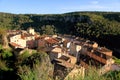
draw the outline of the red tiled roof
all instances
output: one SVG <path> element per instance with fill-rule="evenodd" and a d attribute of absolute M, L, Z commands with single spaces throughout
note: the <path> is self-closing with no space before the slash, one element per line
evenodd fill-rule
<path fill-rule="evenodd" d="M 45 40 L 41 39 L 38 39 L 37 43 L 38 41 L 37 45 L 40 46 L 45 46 Z"/>
<path fill-rule="evenodd" d="M 8 33 L 16 33 L 14 32 L 18 33 L 16 32 L 21 32 L 21 30 L 7 30 Z"/>
<path fill-rule="evenodd" d="M 112 52 L 112 51 L 104 47 L 101 47 L 97 49 L 97 51 L 104 52 Z"/>
<path fill-rule="evenodd" d="M 39 38 L 40 36 L 40 34 L 39 36 L 36 32 L 34 35 L 35 39 Z"/>
<path fill-rule="evenodd" d="M 94 50 L 100 53 L 104 54 L 108 56 L 112 56 L 112 51 L 104 47 L 100 47 Z"/>
<path fill-rule="evenodd" d="M 100 62 L 104 64 L 106 64 L 106 59 L 103 58 L 98 56 L 93 53 L 89 52 L 87 52 L 87 55 Z"/>
<path fill-rule="evenodd" d="M 14 47 L 21 47 L 21 46 L 13 42 L 10 42 L 10 45 Z"/>
<path fill-rule="evenodd" d="M 45 41 L 51 44 L 57 43 L 59 42 L 55 39 L 52 38 L 48 39 Z"/>
<path fill-rule="evenodd" d="M 63 41 L 63 44 L 66 44 L 71 41 L 69 40 L 67 40 L 67 39 Z"/>
<path fill-rule="evenodd" d="M 46 37 L 40 36 L 39 37 L 35 37 L 35 41 L 36 40 L 44 39 Z"/>
<path fill-rule="evenodd" d="M 55 38 L 51 38 L 53 39 L 58 42 L 59 42 L 59 40 Z"/>
<path fill-rule="evenodd" d="M 34 36 L 34 35 L 26 33 L 25 33 L 20 36 L 22 37 L 20 38 L 25 39 L 25 37 L 27 37 Z"/>

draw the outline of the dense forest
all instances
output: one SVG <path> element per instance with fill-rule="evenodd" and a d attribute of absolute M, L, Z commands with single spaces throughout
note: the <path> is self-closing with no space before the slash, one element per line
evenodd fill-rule
<path fill-rule="evenodd" d="M 16 14 L 4 13 L 0 13 L 0 27 L 4 27 L 8 29 L 27 29 L 28 27 L 32 27 L 38 32 L 41 34 L 69 34 L 78 36 L 86 38 L 92 40 L 97 41 L 101 46 L 105 46 L 113 50 L 115 49 L 119 49 L 120 47 L 120 13 L 118 12 L 70 12 L 72 13 L 58 14 L 50 14 L 46 15 L 32 14 Z"/>

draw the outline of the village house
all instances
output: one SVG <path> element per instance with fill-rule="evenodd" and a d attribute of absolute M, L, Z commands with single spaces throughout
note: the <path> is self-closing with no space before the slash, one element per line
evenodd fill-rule
<path fill-rule="evenodd" d="M 74 65 L 70 63 L 63 60 L 55 60 L 54 63 L 54 69 L 53 76 L 54 74 L 53 78 L 55 79 L 59 78 L 60 80 L 64 80 L 64 79 L 68 74 L 74 67 Z"/>
<path fill-rule="evenodd" d="M 78 41 L 73 41 L 72 43 L 71 41 L 70 48 L 70 55 L 75 56 L 77 59 L 80 49 L 81 51 L 81 48 L 83 44 L 82 44 Z"/>
<path fill-rule="evenodd" d="M 31 34 L 27 33 L 22 33 L 21 36 L 21 38 L 27 41 L 30 40 L 35 40 L 35 36 Z"/>
<path fill-rule="evenodd" d="M 35 40 L 30 40 L 26 41 L 26 47 L 30 49 L 33 49 L 37 47 L 36 42 Z"/>
<path fill-rule="evenodd" d="M 54 47 L 49 54 L 50 60 L 53 61 L 53 60 L 61 57 L 63 53 L 62 50 L 62 48 L 58 47 Z"/>
<path fill-rule="evenodd" d="M 30 28 L 26 31 L 22 30 L 12 30 L 14 31 L 10 30 L 9 30 L 8 34 L 8 38 L 10 45 L 14 47 L 15 48 L 34 48 L 38 45 L 34 44 L 36 43 L 35 38 L 39 37 L 34 31 L 34 29 Z"/>
<path fill-rule="evenodd" d="M 51 47 L 55 45 L 58 45 L 59 44 L 59 40 L 58 40 L 54 38 L 50 38 L 45 40 L 46 41 L 46 45 L 47 47 Z"/>
<path fill-rule="evenodd" d="M 107 49 L 108 48 L 99 47 L 95 49 L 89 48 L 88 48 L 86 52 L 80 54 L 79 59 L 80 57 L 80 61 L 79 61 L 81 66 L 85 67 L 87 69 L 90 67 L 88 66 L 94 67 L 98 69 L 99 69 L 100 74 L 103 74 L 110 70 L 111 66 L 114 62 L 114 60 L 112 58 L 112 51 Z"/>
<path fill-rule="evenodd" d="M 68 62 L 75 65 L 77 61 L 76 57 L 72 56 L 68 54 L 64 54 L 58 59 L 61 59 L 65 61 L 67 61 L 63 58 L 69 58 L 69 61 Z"/>
<path fill-rule="evenodd" d="M 30 34 L 35 35 L 35 30 L 34 29 L 30 27 L 30 28 L 27 29 L 27 32 Z"/>
<path fill-rule="evenodd" d="M 18 39 L 21 39 L 21 34 L 18 34 L 9 36 L 10 37 L 9 41 L 12 42 L 17 42 Z"/>
<path fill-rule="evenodd" d="M 89 69 L 89 67 L 93 67 L 98 70 L 99 74 L 101 75 L 109 71 L 110 71 L 111 67 L 111 66 L 114 62 L 114 60 L 112 58 L 112 51 L 107 49 L 108 48 L 102 47 L 98 47 L 98 44 L 95 42 L 87 40 L 81 39 L 82 40 L 78 40 L 74 39 L 76 40 L 70 41 L 70 48 L 69 46 L 70 51 L 65 52 L 68 54 L 64 54 L 60 55 L 61 57 L 54 58 L 55 62 L 55 71 L 54 75 L 59 77 L 63 79 L 68 79 L 68 75 L 69 77 L 71 76 L 75 76 L 74 73 L 76 73 L 76 74 L 80 72 L 80 73 L 83 77 L 85 73 L 86 72 L 84 71 Z M 76 65 L 80 67 L 81 68 L 76 69 L 76 67 L 72 67 Z M 66 45 L 67 45 L 66 43 L 68 42 L 63 43 L 63 44 L 67 49 Z M 65 39 L 64 41 L 66 41 Z M 69 57 L 70 56 L 72 57 Z"/>
<path fill-rule="evenodd" d="M 45 43 L 46 44 L 44 39 L 40 38 L 42 39 L 36 39 L 36 43 L 37 47 L 45 47 Z"/>
<path fill-rule="evenodd" d="M 77 66 L 76 63 L 76 57 L 68 55 L 63 55 L 59 58 L 54 60 L 54 79 L 58 78 L 57 77 L 62 80 L 65 79 L 63 80 L 67 80 L 69 77 L 72 78 L 78 75 L 80 75 L 83 79 L 84 75 L 85 69 L 84 67 Z"/>
<path fill-rule="evenodd" d="M 96 42 L 92 41 L 86 41 L 86 43 L 84 45 L 94 48 L 97 48 L 98 46 L 98 44 Z"/>
<path fill-rule="evenodd" d="M 70 47 L 71 41 L 66 39 L 66 40 L 63 41 L 63 47 L 67 48 L 68 50 Z"/>
<path fill-rule="evenodd" d="M 32 28 L 28 28 L 27 31 L 21 30 L 20 31 L 18 30 L 9 31 L 8 35 L 9 41 L 10 46 L 11 46 L 16 50 L 20 52 L 23 50 L 28 49 L 38 49 L 38 51 L 41 50 L 39 51 L 43 50 L 48 54 L 51 61 L 54 65 L 54 78 L 59 77 L 62 79 L 66 79 L 70 76 L 74 77 L 76 75 L 74 74 L 79 74 L 83 76 L 84 76 L 85 72 L 85 70 L 89 69 L 89 67 L 93 67 L 98 70 L 100 75 L 105 73 L 110 70 L 111 66 L 114 62 L 114 61 L 112 58 L 112 51 L 104 47 L 99 47 L 97 43 L 93 41 L 82 39 L 84 38 L 81 38 L 69 35 L 59 36 L 55 35 L 51 36 L 53 35 L 47 36 L 49 35 L 42 36 L 38 35 Z M 42 49 L 43 48 L 45 49 Z"/>
<path fill-rule="evenodd" d="M 21 34 L 15 34 L 17 35 L 10 36 L 10 38 L 9 43 L 16 48 L 20 47 L 21 48 L 25 48 L 26 46 L 26 40 L 25 40 L 21 38 Z M 19 46 L 18 47 L 18 45 L 19 45 Z"/>

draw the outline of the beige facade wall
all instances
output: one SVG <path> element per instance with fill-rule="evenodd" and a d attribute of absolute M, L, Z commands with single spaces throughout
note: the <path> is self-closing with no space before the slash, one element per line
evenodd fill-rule
<path fill-rule="evenodd" d="M 95 42 L 92 47 L 95 48 L 99 47 L 97 46 L 99 45 Z"/>
<path fill-rule="evenodd" d="M 107 64 L 102 67 L 101 68 L 99 71 L 99 75 L 105 74 L 107 72 L 111 70 L 111 64 Z"/>
<path fill-rule="evenodd" d="M 74 57 L 70 58 L 71 62 L 69 63 L 76 64 L 77 60 L 76 57 L 72 58 Z"/>
<path fill-rule="evenodd" d="M 35 37 L 33 36 L 28 36 L 30 37 L 25 37 L 25 39 L 26 41 L 31 40 L 35 40 Z"/>
<path fill-rule="evenodd" d="M 10 37 L 10 42 L 13 42 L 19 45 L 24 48 L 26 47 L 26 40 L 22 39 L 21 40 L 21 35 L 19 35 L 21 34 Z"/>
<path fill-rule="evenodd" d="M 81 50 L 81 46 L 80 45 L 76 45 L 76 51 L 79 52 Z"/>
<path fill-rule="evenodd" d="M 104 65 L 99 71 L 100 76 L 101 75 L 111 70 L 111 67 L 114 62 L 114 61 L 111 57 L 109 60 L 108 58 L 106 65 Z"/>
<path fill-rule="evenodd" d="M 10 42 L 18 42 L 18 38 L 19 40 L 21 38 L 21 34 L 20 34 L 10 37 Z"/>
<path fill-rule="evenodd" d="M 114 61 L 111 57 L 109 60 L 108 58 L 106 64 L 109 64 L 107 65 L 112 64 L 114 63 Z"/>
<path fill-rule="evenodd" d="M 57 53 L 51 52 L 49 55 L 51 61 L 55 59 L 59 58 L 63 55 L 61 53 Z"/>
<path fill-rule="evenodd" d="M 58 36 L 56 35 L 52 35 L 52 38 L 56 38 Z"/>
<path fill-rule="evenodd" d="M 35 33 L 34 29 L 30 28 L 28 30 L 29 33 L 34 35 Z"/>
<path fill-rule="evenodd" d="M 101 52 L 109 56 L 112 56 L 112 52 L 113 51 L 109 52 L 105 51 L 107 52 Z"/>
<path fill-rule="evenodd" d="M 19 38 L 17 44 L 25 48 L 26 46 L 26 40 L 20 39 Z"/>
<path fill-rule="evenodd" d="M 62 38 L 62 42 L 66 41 L 65 40 L 65 38 Z"/>
<path fill-rule="evenodd" d="M 50 39 L 50 37 L 45 37 L 44 40 Z"/>

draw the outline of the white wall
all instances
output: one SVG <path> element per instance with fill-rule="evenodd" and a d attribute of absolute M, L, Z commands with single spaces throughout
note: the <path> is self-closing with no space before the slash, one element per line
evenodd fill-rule
<path fill-rule="evenodd" d="M 30 28 L 28 31 L 29 33 L 34 35 L 35 33 L 34 29 Z"/>
<path fill-rule="evenodd" d="M 20 34 L 10 37 L 10 42 L 18 42 L 18 38 L 19 40 L 21 38 L 21 34 Z"/>
<path fill-rule="evenodd" d="M 26 40 L 22 39 L 21 38 L 21 34 L 20 34 L 18 35 L 17 35 L 10 37 L 10 42 L 13 42 L 19 45 L 24 48 L 25 46 L 26 48 Z"/>
<path fill-rule="evenodd" d="M 25 38 L 26 41 L 31 40 L 35 40 L 35 37 L 34 36 L 30 36 Z"/>
<path fill-rule="evenodd" d="M 19 38 L 17 44 L 21 45 L 24 49 L 26 46 L 26 40 L 20 39 Z"/>

